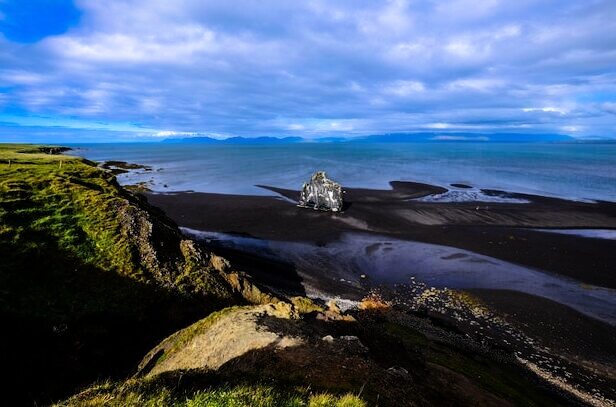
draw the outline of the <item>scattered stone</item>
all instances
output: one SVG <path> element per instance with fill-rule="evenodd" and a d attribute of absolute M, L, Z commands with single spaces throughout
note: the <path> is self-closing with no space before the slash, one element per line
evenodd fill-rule
<path fill-rule="evenodd" d="M 334 341 L 334 340 L 333 336 L 329 335 L 322 337 L 322 340 L 326 342 L 333 343 Z"/>
<path fill-rule="evenodd" d="M 332 299 L 327 303 L 328 311 L 339 314 L 341 313 L 341 311 L 336 301 Z"/>
<path fill-rule="evenodd" d="M 349 335 L 345 335 L 338 338 L 345 343 L 343 347 L 354 353 L 361 354 L 366 354 L 369 350 L 361 341 L 357 336 Z"/>
<path fill-rule="evenodd" d="M 402 367 L 396 366 L 395 366 L 388 368 L 387 371 L 388 372 L 395 375 L 405 376 L 408 375 L 408 370 Z"/>
<path fill-rule="evenodd" d="M 327 308 L 322 312 L 317 312 L 316 319 L 324 321 L 342 321 L 353 322 L 356 320 L 352 315 L 343 313 L 337 303 L 336 300 L 332 299 L 327 304 Z"/>
<path fill-rule="evenodd" d="M 53 325 L 52 329 L 54 333 L 59 334 L 65 332 L 68 328 L 69 327 L 65 324 L 61 324 L 57 325 Z"/>

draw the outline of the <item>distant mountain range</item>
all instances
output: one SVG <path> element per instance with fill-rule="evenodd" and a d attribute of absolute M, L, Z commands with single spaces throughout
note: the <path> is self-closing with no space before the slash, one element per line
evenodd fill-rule
<path fill-rule="evenodd" d="M 253 138 L 243 137 L 232 137 L 225 139 L 218 139 L 207 137 L 171 138 L 163 140 L 164 143 L 189 143 L 212 144 L 283 144 L 309 142 L 328 143 L 344 142 L 365 143 L 414 143 L 437 142 L 476 142 L 509 143 L 521 142 L 525 143 L 548 142 L 572 142 L 577 140 L 569 135 L 554 134 L 496 133 L 484 134 L 462 133 L 399 133 L 352 137 L 329 137 L 308 140 L 301 137 L 257 137 Z"/>

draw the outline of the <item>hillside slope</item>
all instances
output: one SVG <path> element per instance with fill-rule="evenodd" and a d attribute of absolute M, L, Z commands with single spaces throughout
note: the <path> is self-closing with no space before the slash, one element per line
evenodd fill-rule
<path fill-rule="evenodd" d="M 43 149 L 31 146 L 0 145 L 0 298 L 0 322 L 3 326 L 1 363 L 11 372 L 9 382 L 2 383 L 8 392 L 4 401 L 27 404 L 36 401 L 44 403 L 68 394 L 78 387 L 103 377 L 121 377 L 129 373 L 146 350 L 167 335 L 216 309 L 243 302 L 242 296 L 227 282 L 226 275 L 220 271 L 223 260 L 204 251 L 182 236 L 176 226 L 159 211 L 119 187 L 113 176 L 85 160 L 58 154 L 62 149 Z"/>
<path fill-rule="evenodd" d="M 419 319 L 386 307 L 367 309 L 364 302 L 363 310 L 345 315 L 332 303 L 326 308 L 306 308 L 296 298 L 295 305 L 285 302 L 229 308 L 215 313 L 168 337 L 146 355 L 140 364 L 138 374 L 126 381 L 96 385 L 59 404 L 64 407 L 88 406 L 129 406 L 152 405 L 195 406 L 394 406 L 469 405 L 496 406 L 529 405 L 558 405 L 567 401 L 543 388 L 505 353 L 489 353 L 458 336 L 433 327 L 429 335 L 418 331 Z M 264 398 L 263 389 L 268 389 L 267 393 L 275 396 Z M 319 398 L 323 394 L 329 397 L 324 402 Z"/>

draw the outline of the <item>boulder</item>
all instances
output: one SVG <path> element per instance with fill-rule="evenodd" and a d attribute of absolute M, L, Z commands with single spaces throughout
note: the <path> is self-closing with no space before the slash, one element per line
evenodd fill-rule
<path fill-rule="evenodd" d="M 309 183 L 304 183 L 300 195 L 298 206 L 303 207 L 312 208 L 316 210 L 320 210 L 338 212 L 342 210 L 343 206 L 343 191 L 341 185 L 327 178 L 326 172 L 320 171 L 313 174 Z"/>

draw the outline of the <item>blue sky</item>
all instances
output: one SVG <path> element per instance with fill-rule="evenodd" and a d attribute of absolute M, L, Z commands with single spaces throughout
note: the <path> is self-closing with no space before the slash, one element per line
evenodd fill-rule
<path fill-rule="evenodd" d="M 0 141 L 121 141 L 158 139 L 173 136 L 301 136 L 309 138 L 404 132 L 502 132 L 561 133 L 581 137 L 616 137 L 616 0 L 453 0 L 449 1 L 275 0 L 204 1 L 200 0 L 0 0 Z"/>

